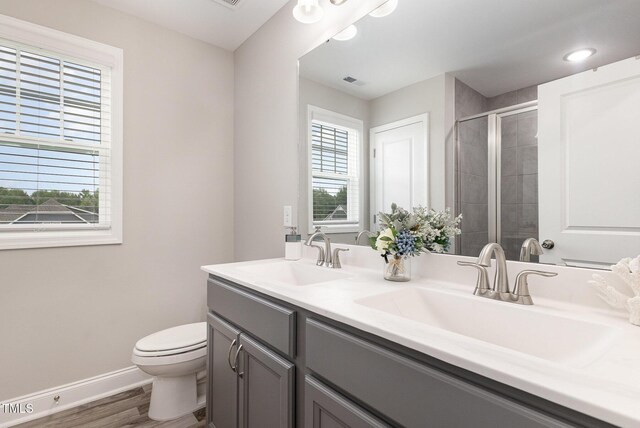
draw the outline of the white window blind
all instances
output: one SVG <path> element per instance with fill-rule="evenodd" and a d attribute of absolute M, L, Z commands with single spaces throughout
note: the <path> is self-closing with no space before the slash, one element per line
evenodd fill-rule
<path fill-rule="evenodd" d="M 111 223 L 111 72 L 109 67 L 77 60 L 36 48 L 0 40 L 0 231 L 37 230 L 109 229 Z"/>
<path fill-rule="evenodd" d="M 336 116 L 335 120 L 331 120 L 330 112 L 324 111 L 323 114 L 317 114 L 310 120 L 310 131 L 311 207 L 311 220 L 312 226 L 326 226 L 330 228 L 351 227 L 358 227 L 360 220 L 360 180 L 359 149 L 361 137 L 361 130 L 352 127 L 342 119 Z"/>

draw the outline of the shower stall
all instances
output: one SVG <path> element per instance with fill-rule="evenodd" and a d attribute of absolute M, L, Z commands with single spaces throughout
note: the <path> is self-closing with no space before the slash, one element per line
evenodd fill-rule
<path fill-rule="evenodd" d="M 530 101 L 461 118 L 456 121 L 456 211 L 463 214 L 462 233 L 457 242 L 457 254 L 477 256 L 484 245 L 491 241 L 501 243 L 509 260 L 519 260 L 521 244 L 528 238 L 538 238 L 538 165 L 537 130 L 538 126 L 537 101 Z M 537 261 L 537 256 L 532 256 L 531 261 Z"/>

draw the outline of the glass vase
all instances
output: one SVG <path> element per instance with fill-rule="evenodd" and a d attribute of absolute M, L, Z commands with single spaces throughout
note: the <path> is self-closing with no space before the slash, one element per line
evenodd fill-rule
<path fill-rule="evenodd" d="M 410 281 L 411 277 L 411 258 L 394 255 L 390 255 L 385 259 L 384 270 L 384 279 L 389 281 L 402 282 Z"/>

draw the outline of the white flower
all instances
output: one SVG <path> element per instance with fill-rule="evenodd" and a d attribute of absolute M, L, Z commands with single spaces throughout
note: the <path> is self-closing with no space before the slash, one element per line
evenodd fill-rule
<path fill-rule="evenodd" d="M 381 232 L 376 241 L 376 249 L 383 254 L 386 253 L 389 246 L 395 240 L 392 230 L 388 228 Z M 391 240 L 382 240 L 383 237 L 387 237 Z"/>
<path fill-rule="evenodd" d="M 444 249 L 442 245 L 435 243 L 432 244 L 432 250 L 430 251 L 437 253 L 444 253 Z"/>

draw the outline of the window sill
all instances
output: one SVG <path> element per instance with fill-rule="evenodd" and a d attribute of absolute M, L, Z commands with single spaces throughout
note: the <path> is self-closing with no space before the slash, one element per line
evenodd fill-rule
<path fill-rule="evenodd" d="M 109 245 L 122 244 L 123 240 L 121 234 L 117 234 L 112 230 L 97 230 L 93 231 L 54 231 L 32 232 L 8 232 L 0 233 L 0 250 L 65 247 L 76 246 Z"/>

